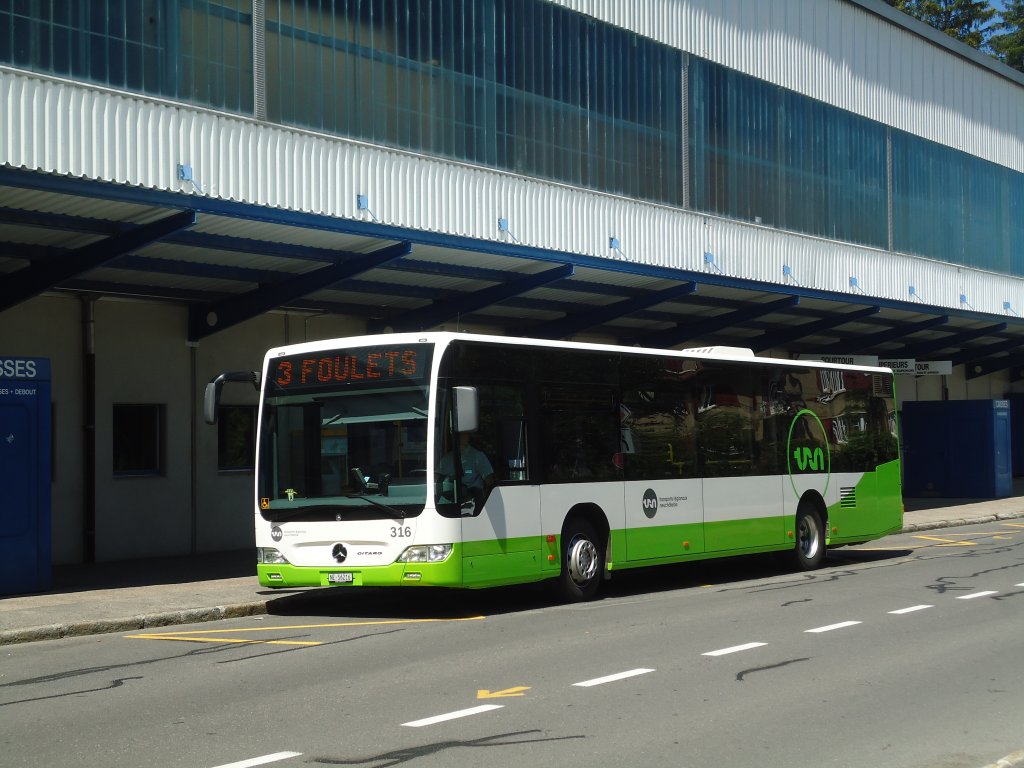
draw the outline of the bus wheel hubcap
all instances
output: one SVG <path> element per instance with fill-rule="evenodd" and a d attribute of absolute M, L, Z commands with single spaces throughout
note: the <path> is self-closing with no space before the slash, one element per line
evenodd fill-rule
<path fill-rule="evenodd" d="M 593 579 L 597 571 L 598 555 L 596 547 L 588 538 L 576 538 L 571 542 L 568 552 L 567 564 L 570 576 L 577 585 L 583 585 Z"/>
<path fill-rule="evenodd" d="M 799 532 L 799 543 L 801 551 L 806 558 L 812 558 L 816 555 L 819 544 L 818 540 L 819 536 L 816 522 L 811 516 L 806 516 L 801 520 Z"/>

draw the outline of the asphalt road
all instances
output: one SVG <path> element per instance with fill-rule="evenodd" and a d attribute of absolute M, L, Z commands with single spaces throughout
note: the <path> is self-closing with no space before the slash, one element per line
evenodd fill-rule
<path fill-rule="evenodd" d="M 870 766 L 874 768 L 980 768 L 1024 748 L 1024 521 L 899 536 L 831 554 L 826 568 L 811 574 L 787 574 L 768 557 L 621 574 L 609 583 L 604 599 L 584 605 L 557 605 L 536 587 L 473 593 L 319 591 L 295 596 L 290 613 L 178 627 L 129 636 L 108 635 L 8 646 L 0 649 L 0 766 L 149 766 L 203 768 L 267 765 L 440 766 L 516 765 L 687 766 Z"/>

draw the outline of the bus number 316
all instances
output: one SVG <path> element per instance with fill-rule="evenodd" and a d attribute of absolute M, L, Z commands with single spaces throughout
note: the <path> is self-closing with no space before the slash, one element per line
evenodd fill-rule
<path fill-rule="evenodd" d="M 411 527 L 405 526 L 407 527 L 390 527 L 391 534 L 391 538 L 406 538 L 411 537 L 412 533 L 411 531 Z"/>

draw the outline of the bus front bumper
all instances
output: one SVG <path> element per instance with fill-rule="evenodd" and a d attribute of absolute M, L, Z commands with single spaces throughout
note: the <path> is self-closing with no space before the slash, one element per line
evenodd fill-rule
<path fill-rule="evenodd" d="M 453 555 L 442 563 L 395 563 L 385 566 L 359 567 L 346 568 L 339 566 L 297 566 L 289 564 L 256 564 L 259 583 L 262 587 L 277 588 L 310 587 L 383 587 L 406 586 L 455 587 L 462 585 L 462 559 Z"/>

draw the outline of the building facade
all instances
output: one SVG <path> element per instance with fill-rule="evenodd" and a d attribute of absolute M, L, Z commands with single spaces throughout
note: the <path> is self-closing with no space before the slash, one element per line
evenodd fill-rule
<path fill-rule="evenodd" d="M 900 376 L 901 399 L 997 399 L 1018 390 L 1024 307 L 1024 77 L 873 0 L 643 0 L 88 0 L 74 5 L 27 0 L 0 8 L 0 353 L 50 357 L 54 383 L 53 560 L 64 563 L 240 548 L 251 541 L 251 438 L 254 392 L 231 392 L 236 409 L 219 431 L 200 424 L 201 387 L 220 371 L 258 367 L 265 347 L 376 330 L 442 327 L 676 347 L 727 342 L 777 356 L 840 352 L 952 362 L 946 376 Z"/>

